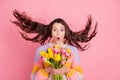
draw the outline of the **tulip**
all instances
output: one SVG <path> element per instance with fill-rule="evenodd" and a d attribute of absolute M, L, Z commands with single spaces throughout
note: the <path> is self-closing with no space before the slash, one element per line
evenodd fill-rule
<path fill-rule="evenodd" d="M 70 53 L 66 52 L 66 56 L 69 56 L 69 54 Z"/>
<path fill-rule="evenodd" d="M 49 57 L 52 58 L 53 58 L 53 52 L 52 51 L 48 53 Z"/>
<path fill-rule="evenodd" d="M 48 53 L 52 51 L 52 48 L 48 48 Z"/>
<path fill-rule="evenodd" d="M 55 48 L 59 50 L 60 48 L 60 46 L 56 45 Z"/>
<path fill-rule="evenodd" d="M 60 53 L 56 54 L 55 55 L 55 61 L 58 61 L 58 63 L 61 59 Z"/>
<path fill-rule="evenodd" d="M 40 58 L 40 62 L 41 60 L 42 62 L 48 59 L 44 58 L 46 57 L 41 56 Z"/>
<path fill-rule="evenodd" d="M 48 59 L 50 59 L 49 55 L 47 54 L 49 53 L 45 53 L 45 57 Z"/>
<path fill-rule="evenodd" d="M 66 55 L 67 54 L 62 54 L 62 59 L 65 59 Z"/>
<path fill-rule="evenodd" d="M 61 64 L 62 63 L 63 66 L 66 62 L 66 60 L 62 60 Z"/>
<path fill-rule="evenodd" d="M 69 57 L 71 56 L 71 51 L 69 54 L 67 51 L 66 56 Z"/>
<path fill-rule="evenodd" d="M 43 51 L 41 51 L 40 54 L 40 56 L 45 56 L 45 52 Z"/>
<path fill-rule="evenodd" d="M 68 47 L 67 50 L 68 53 L 71 52 L 71 51 Z"/>
<path fill-rule="evenodd" d="M 66 50 L 62 48 L 61 51 L 64 55 L 66 52 Z"/>
<path fill-rule="evenodd" d="M 53 52 L 54 50 L 54 54 L 58 54 L 59 50 L 55 48 L 54 48 Z"/>

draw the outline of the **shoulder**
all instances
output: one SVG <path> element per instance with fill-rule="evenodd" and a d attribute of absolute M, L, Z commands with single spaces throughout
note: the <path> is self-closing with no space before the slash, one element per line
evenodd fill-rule
<path fill-rule="evenodd" d="M 78 56 L 79 55 L 79 51 L 78 50 L 75 46 L 69 45 L 68 46 L 69 50 L 70 49 L 74 56 Z"/>
<path fill-rule="evenodd" d="M 74 46 L 70 45 L 68 45 L 68 48 L 70 48 L 72 53 L 74 57 L 75 62 L 78 63 L 80 62 L 80 58 L 78 49 Z"/>
<path fill-rule="evenodd" d="M 46 44 L 44 45 L 40 45 L 37 49 L 35 55 L 35 62 L 38 62 L 40 57 L 40 54 L 38 54 L 42 51 L 46 51 L 49 46 L 50 45 Z"/>
<path fill-rule="evenodd" d="M 37 48 L 37 52 L 44 51 L 46 51 L 49 46 L 49 44 L 44 44 L 46 45 L 42 45 Z"/>
<path fill-rule="evenodd" d="M 74 52 L 74 51 L 78 51 L 78 50 L 75 46 L 69 45 L 66 46 L 69 48 Z"/>

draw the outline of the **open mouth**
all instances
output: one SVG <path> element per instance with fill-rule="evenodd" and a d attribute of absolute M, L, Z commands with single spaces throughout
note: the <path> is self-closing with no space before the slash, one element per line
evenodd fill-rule
<path fill-rule="evenodd" d="M 60 40 L 60 37 L 57 37 L 58 40 Z"/>

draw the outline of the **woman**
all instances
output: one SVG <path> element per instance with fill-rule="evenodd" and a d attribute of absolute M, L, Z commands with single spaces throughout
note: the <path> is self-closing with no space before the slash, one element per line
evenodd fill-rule
<path fill-rule="evenodd" d="M 90 35 L 89 32 L 91 28 L 92 19 L 90 15 L 88 18 L 88 20 L 84 30 L 78 31 L 79 32 L 74 32 L 72 31 L 64 20 L 60 18 L 58 18 L 54 20 L 50 23 L 49 24 L 45 24 L 35 21 L 34 21 L 24 13 L 21 13 L 14 9 L 13 14 L 17 19 L 17 21 L 11 22 L 15 24 L 22 29 L 25 33 L 22 33 L 20 32 L 23 38 L 29 41 L 36 42 L 40 43 L 42 46 L 38 47 L 37 52 L 36 50 L 34 65 L 33 70 L 31 74 L 31 80 L 53 80 L 55 74 L 61 74 L 63 79 L 61 80 L 82 80 L 83 74 L 82 75 L 82 70 L 80 66 L 80 60 L 79 56 L 78 49 L 82 51 L 86 50 L 87 44 L 83 46 L 82 47 L 80 43 L 86 43 L 90 41 L 93 37 L 95 37 L 96 34 L 97 22 L 94 29 Z M 57 45 L 61 47 L 68 48 L 70 48 L 72 52 L 72 56 L 66 63 L 62 68 L 58 69 L 54 69 L 54 68 L 50 66 L 46 66 L 41 62 L 40 61 L 40 51 L 47 51 L 48 48 L 52 46 L 57 46 Z M 28 33 L 37 33 L 36 37 L 30 38 L 25 34 Z M 49 42 L 47 44 L 43 44 L 47 41 Z"/>

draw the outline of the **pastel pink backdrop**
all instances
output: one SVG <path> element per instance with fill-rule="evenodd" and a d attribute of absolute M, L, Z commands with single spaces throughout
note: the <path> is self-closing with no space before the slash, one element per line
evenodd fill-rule
<path fill-rule="evenodd" d="M 80 51 L 81 61 L 81 65 L 83 69 L 84 79 L 85 80 L 120 80 L 120 46 L 119 48 L 120 42 L 120 14 L 120 1 L 118 0 L 0 0 L 0 80 L 30 80 L 30 75 L 32 68 L 34 59 L 34 55 L 36 50 L 39 45 L 38 43 L 34 43 L 27 41 L 26 41 L 22 38 L 18 32 L 19 29 L 14 24 L 10 23 L 10 20 L 15 20 L 15 19 L 12 14 L 12 10 L 17 9 L 21 11 L 21 12 L 24 11 L 35 20 L 42 21 L 46 23 L 50 22 L 54 19 L 60 17 L 64 19 L 69 25 L 72 30 L 76 31 L 80 29 L 83 29 L 88 15 L 91 14 L 93 18 L 93 26 L 97 20 L 98 24 L 98 33 L 94 39 L 90 42 L 90 47 L 87 51 L 81 52 Z"/>

